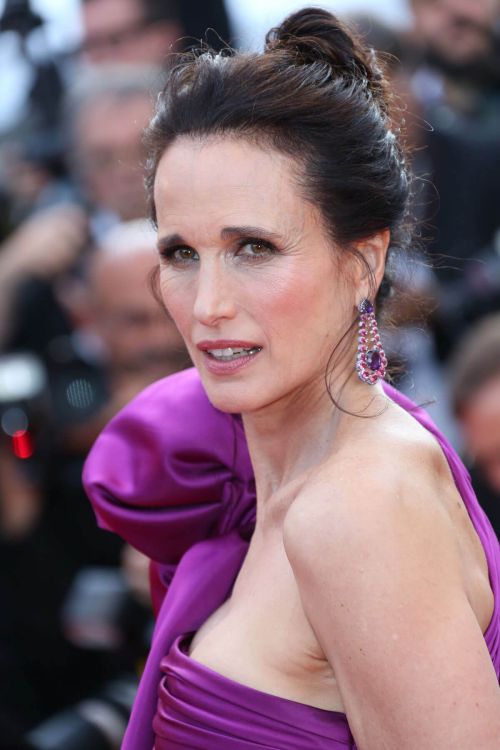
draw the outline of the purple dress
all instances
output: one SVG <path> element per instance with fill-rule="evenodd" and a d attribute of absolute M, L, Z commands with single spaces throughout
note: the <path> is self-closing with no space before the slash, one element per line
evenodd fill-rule
<path fill-rule="evenodd" d="M 253 475 L 240 417 L 216 411 L 208 401 L 196 371 L 191 369 L 157 382 L 140 394 L 112 420 L 97 440 L 85 465 L 84 482 L 101 526 L 114 531 L 152 558 L 163 593 L 168 588 L 159 608 L 152 644 L 121 750 L 230 750 L 312 750 L 356 748 L 345 714 L 312 707 L 267 694 L 227 679 L 187 656 L 187 640 L 219 605 L 227 599 L 246 553 L 255 518 L 255 489 Z M 495 603 L 492 619 L 484 636 L 496 673 L 500 677 L 500 545 L 471 488 L 469 476 L 455 452 L 435 427 L 427 414 L 390 386 L 384 385 L 385 393 L 413 416 L 438 439 L 485 552 Z"/>

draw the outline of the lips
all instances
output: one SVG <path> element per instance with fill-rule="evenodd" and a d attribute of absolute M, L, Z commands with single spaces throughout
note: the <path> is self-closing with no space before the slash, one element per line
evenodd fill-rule
<path fill-rule="evenodd" d="M 237 340 L 214 340 L 212 341 L 202 341 L 197 344 L 197 348 L 203 352 L 208 369 L 212 372 L 222 374 L 229 371 L 233 371 L 250 362 L 263 348 L 254 342 Z"/>
<path fill-rule="evenodd" d="M 263 348 L 253 342 L 229 340 L 215 340 L 213 341 L 206 341 L 200 342 L 196 347 L 215 360 L 228 362 L 241 357 L 254 355 Z"/>
<path fill-rule="evenodd" d="M 260 350 L 257 346 L 249 349 L 241 348 L 232 348 L 228 347 L 223 349 L 213 349 L 207 350 L 208 355 L 219 361 L 232 361 L 241 357 L 254 355 Z"/>

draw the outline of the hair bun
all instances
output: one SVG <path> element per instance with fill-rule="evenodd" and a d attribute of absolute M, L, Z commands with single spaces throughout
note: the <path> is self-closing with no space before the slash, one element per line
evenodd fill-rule
<path fill-rule="evenodd" d="M 327 63 L 335 74 L 350 79 L 354 79 L 364 83 L 386 113 L 388 106 L 388 96 L 385 80 L 376 58 L 374 50 L 366 46 L 357 35 L 328 11 L 316 8 L 305 8 L 288 16 L 281 25 L 270 30 L 266 36 L 266 52 L 277 50 L 289 51 L 301 65 L 319 62 Z"/>

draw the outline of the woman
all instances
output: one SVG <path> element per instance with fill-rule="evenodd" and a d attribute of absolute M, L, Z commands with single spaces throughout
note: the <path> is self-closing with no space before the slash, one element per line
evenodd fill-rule
<path fill-rule="evenodd" d="M 386 366 L 374 315 L 387 289 L 387 258 L 404 244 L 409 182 L 401 148 L 391 127 L 391 99 L 374 57 L 327 12 L 308 8 L 293 15 L 268 35 L 265 53 L 224 56 L 207 53 L 183 60 L 172 72 L 149 130 L 150 166 L 149 186 L 160 254 L 159 284 L 164 304 L 180 330 L 196 368 L 153 385 L 118 416 L 99 438 L 86 467 L 86 484 L 102 525 L 117 531 L 153 558 L 159 615 L 150 654 L 123 747 L 129 750 L 300 748 L 416 749 L 497 748 L 500 735 L 500 553 L 497 540 L 474 497 L 461 463 L 425 414 L 391 388 L 380 383 Z"/>

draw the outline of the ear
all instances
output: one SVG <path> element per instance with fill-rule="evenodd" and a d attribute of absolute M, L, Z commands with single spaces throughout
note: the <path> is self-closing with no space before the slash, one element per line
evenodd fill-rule
<path fill-rule="evenodd" d="M 390 229 L 384 229 L 357 242 L 355 246 L 358 256 L 358 261 L 355 281 L 356 285 L 357 305 L 364 297 L 373 300 L 383 279 L 385 268 L 388 247 L 390 240 Z"/>

